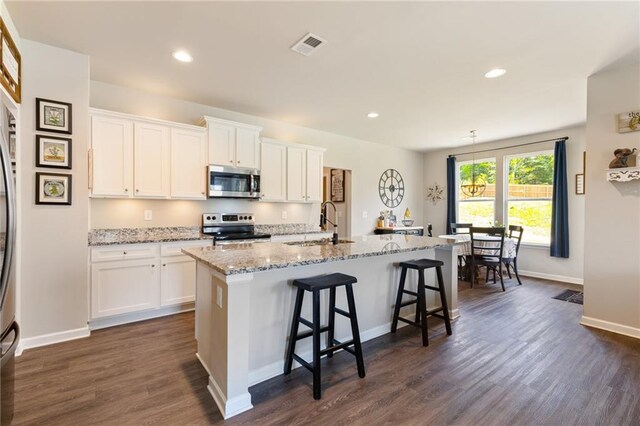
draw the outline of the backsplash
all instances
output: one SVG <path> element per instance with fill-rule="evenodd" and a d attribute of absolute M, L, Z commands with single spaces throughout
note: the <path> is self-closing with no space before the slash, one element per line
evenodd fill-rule
<path fill-rule="evenodd" d="M 255 224 L 255 232 L 265 234 L 277 235 L 281 235 L 302 234 L 309 233 L 322 232 L 319 226 L 310 224 L 302 223 L 294 223 L 290 224 Z"/>

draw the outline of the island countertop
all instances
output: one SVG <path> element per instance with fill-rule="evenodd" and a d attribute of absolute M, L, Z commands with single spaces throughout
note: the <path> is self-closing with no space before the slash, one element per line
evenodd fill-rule
<path fill-rule="evenodd" d="M 391 234 L 355 237 L 348 238 L 352 243 L 313 245 L 292 244 L 269 242 L 220 245 L 215 247 L 209 247 L 187 248 L 182 250 L 185 254 L 205 264 L 214 270 L 225 275 L 231 275 L 256 272 L 322 263 L 414 251 L 456 245 L 452 240 L 429 237 Z"/>

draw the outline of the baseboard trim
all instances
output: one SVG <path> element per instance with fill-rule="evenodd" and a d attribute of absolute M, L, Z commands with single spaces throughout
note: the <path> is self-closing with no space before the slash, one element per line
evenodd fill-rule
<path fill-rule="evenodd" d="M 24 350 L 48 345 L 55 344 L 78 339 L 88 337 L 90 336 L 90 331 L 88 327 L 84 327 L 76 329 L 53 333 L 27 338 L 21 339 L 16 350 L 16 356 L 20 356 Z"/>
<path fill-rule="evenodd" d="M 243 394 L 228 400 L 218 385 L 213 378 L 209 375 L 209 383 L 207 388 L 223 416 L 224 420 L 226 420 L 241 413 L 249 410 L 253 408 L 251 401 L 251 396 L 248 391 Z"/>
<path fill-rule="evenodd" d="M 536 272 L 533 271 L 519 270 L 519 275 L 550 280 L 553 281 L 563 282 L 573 284 L 579 285 L 583 285 L 584 281 L 582 278 L 579 278 L 566 276 Z"/>
<path fill-rule="evenodd" d="M 94 330 L 141 321 L 156 318 L 172 315 L 185 312 L 194 311 L 195 307 L 195 303 L 193 302 L 183 304 L 170 306 L 152 310 L 121 315 L 110 317 L 94 319 L 89 321 L 89 329 Z"/>
<path fill-rule="evenodd" d="M 582 316 L 581 324 L 586 326 L 603 330 L 627 336 L 635 338 L 640 339 L 640 328 L 636 328 L 625 325 L 602 320 L 586 316 Z"/>

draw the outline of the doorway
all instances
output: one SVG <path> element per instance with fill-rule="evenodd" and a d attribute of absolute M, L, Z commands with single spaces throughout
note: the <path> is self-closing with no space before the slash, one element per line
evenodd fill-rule
<path fill-rule="evenodd" d="M 340 238 L 346 238 L 351 236 L 351 171 L 349 170 L 326 167 L 323 170 L 323 201 L 332 201 L 336 207 L 338 223 L 338 234 Z M 328 217 L 332 220 L 332 213 L 328 212 Z"/>

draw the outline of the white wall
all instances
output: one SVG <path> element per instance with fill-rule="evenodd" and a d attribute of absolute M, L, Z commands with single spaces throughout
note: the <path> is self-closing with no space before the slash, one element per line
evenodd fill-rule
<path fill-rule="evenodd" d="M 87 297 L 88 291 L 87 252 L 88 203 L 86 154 L 89 140 L 89 60 L 88 56 L 22 39 L 23 86 L 20 157 L 22 161 L 17 167 L 22 184 L 19 192 L 22 208 L 19 219 L 22 232 L 21 237 L 20 305 L 23 340 L 52 333 L 87 328 Z M 61 173 L 60 169 L 35 169 L 35 101 L 37 97 L 73 103 L 72 163 L 73 189 L 71 206 L 55 206 L 35 205 L 35 171 Z"/>
<path fill-rule="evenodd" d="M 587 142 L 586 203 L 585 296 L 583 323 L 640 337 L 640 180 L 623 183 L 606 182 L 605 172 L 616 148 L 628 147 L 640 149 L 640 132 L 621 134 L 616 132 L 616 114 L 640 109 L 640 65 L 636 64 L 595 74 L 588 79 Z"/>
<path fill-rule="evenodd" d="M 584 250 L 584 212 L 585 196 L 575 195 L 574 180 L 575 174 L 582 173 L 582 160 L 585 147 L 585 127 L 576 127 L 567 129 L 475 145 L 477 150 L 490 149 L 567 136 L 567 161 L 569 189 L 570 258 L 566 259 L 550 257 L 548 247 L 521 246 L 519 257 L 519 269 L 524 273 L 537 276 L 581 284 L 583 280 Z M 446 159 L 448 155 L 471 151 L 470 145 L 459 148 L 429 152 L 424 157 L 424 184 L 427 188 L 435 183 L 446 187 Z M 553 149 L 554 142 L 499 150 L 478 154 L 476 158 L 496 158 L 496 181 L 502 178 L 501 166 L 505 156 L 521 153 Z M 446 233 L 446 194 L 444 199 L 435 205 L 430 201 L 424 201 L 424 223 L 432 223 L 435 236 Z M 496 194 L 496 215 L 499 222 L 504 223 L 502 195 Z M 457 155 L 457 161 L 466 161 L 472 159 L 471 155 Z"/>
<path fill-rule="evenodd" d="M 326 148 L 324 163 L 326 167 L 347 169 L 352 171 L 352 214 L 351 227 L 353 235 L 370 234 L 375 226 L 375 219 L 384 207 L 378 196 L 378 180 L 383 171 L 389 168 L 396 168 L 404 177 L 406 189 L 405 199 L 396 210 L 402 213 L 407 206 L 415 213 L 417 225 L 421 225 L 423 187 L 422 180 L 423 154 L 277 121 L 151 94 L 136 90 L 93 81 L 91 85 L 91 107 L 186 123 L 196 123 L 201 116 L 206 115 L 262 126 L 262 136 L 290 142 L 297 142 Z M 148 205 L 154 207 L 154 215 L 158 214 L 168 223 L 189 221 L 193 225 L 198 225 L 200 220 L 198 212 L 217 210 L 215 202 L 195 202 L 189 210 L 178 215 L 172 201 L 158 202 L 140 202 L 132 216 L 137 226 L 156 226 L 161 222 L 147 222 L 140 225 L 141 209 Z M 111 213 L 112 209 L 125 209 L 120 201 L 91 200 L 91 226 L 95 228 L 102 227 L 121 226 L 122 221 Z M 259 223 L 280 223 L 282 205 L 275 203 L 271 206 L 261 207 L 259 203 L 245 202 L 224 206 L 242 210 L 251 209 L 257 214 Z M 298 221 L 319 222 L 319 204 L 303 206 L 299 215 L 289 216 L 288 222 Z M 363 211 L 367 212 L 367 219 L 363 218 Z"/>

